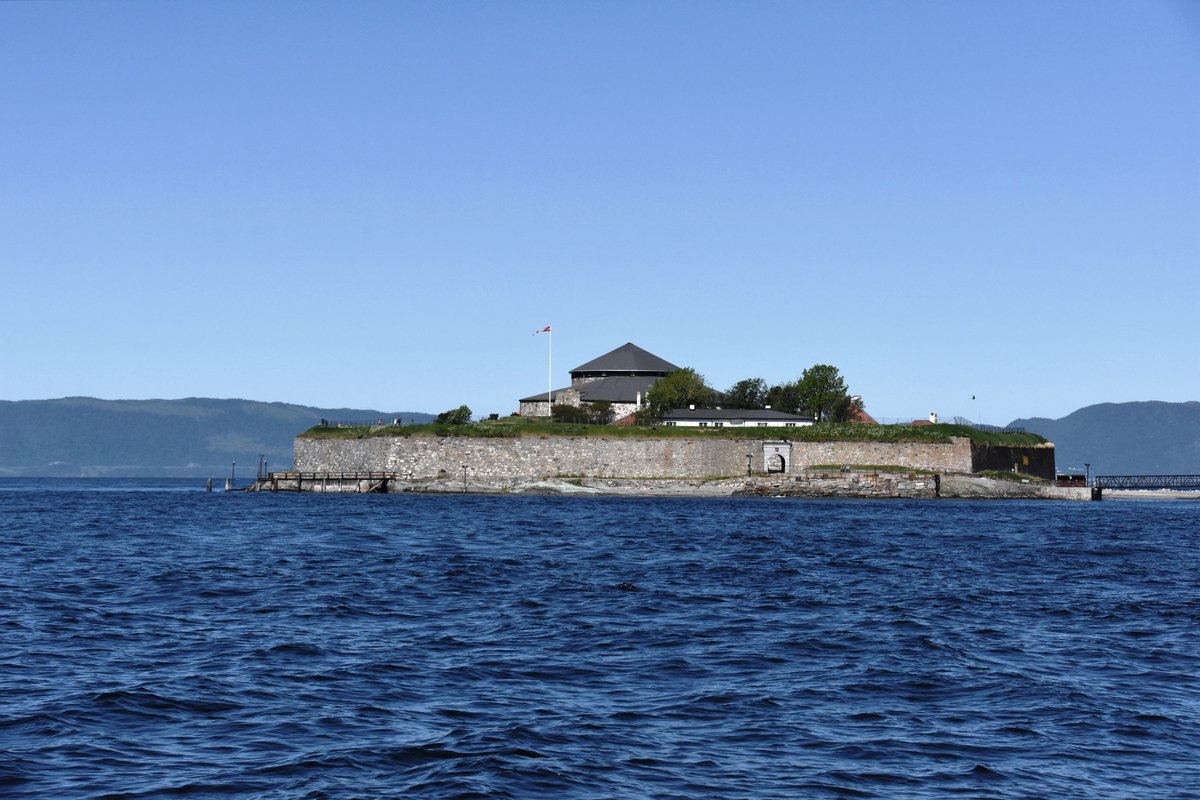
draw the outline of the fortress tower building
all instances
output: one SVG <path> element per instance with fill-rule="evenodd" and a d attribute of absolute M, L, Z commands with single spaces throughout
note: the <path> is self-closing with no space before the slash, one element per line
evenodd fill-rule
<path fill-rule="evenodd" d="M 680 368 L 632 343 L 627 343 L 570 371 L 571 383 L 569 387 L 550 391 L 553 404 L 578 406 L 584 403 L 611 402 L 615 420 L 636 412 L 640 403 L 644 405 L 646 392 L 654 382 Z M 519 405 L 521 416 L 550 416 L 547 391 L 520 399 Z"/>

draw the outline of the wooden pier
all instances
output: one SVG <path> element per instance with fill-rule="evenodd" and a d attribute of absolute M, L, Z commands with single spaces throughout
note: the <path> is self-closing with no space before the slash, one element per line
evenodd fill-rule
<path fill-rule="evenodd" d="M 388 493 L 391 482 L 398 479 L 398 474 L 394 472 L 366 471 L 354 471 L 352 472 L 272 472 L 258 478 L 243 491 L 250 492 L 301 492 L 360 493 Z"/>

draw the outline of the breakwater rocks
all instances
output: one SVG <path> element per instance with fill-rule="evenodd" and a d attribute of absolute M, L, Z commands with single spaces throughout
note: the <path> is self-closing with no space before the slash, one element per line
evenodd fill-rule
<path fill-rule="evenodd" d="M 1089 500 L 1090 494 L 1087 488 L 1065 488 L 1017 483 L 975 476 L 852 471 L 848 472 L 815 472 L 796 475 L 698 479 L 653 479 L 571 478 L 559 477 L 525 480 L 491 480 L 438 478 L 389 481 L 383 490 L 392 493 L 533 495 L 556 496 L 850 498 L 873 499 L 1034 499 Z M 313 481 L 306 482 L 302 491 L 349 493 L 373 491 L 366 481 Z M 297 491 L 296 487 L 283 480 L 279 491 Z"/>
<path fill-rule="evenodd" d="M 939 496 L 940 477 L 935 474 L 840 471 L 836 472 L 804 472 L 793 475 L 747 481 L 742 489 L 735 494 L 746 495 L 796 497 L 850 497 L 884 499 L 900 498 L 919 499 L 931 499 Z"/>
<path fill-rule="evenodd" d="M 846 472 L 813 472 L 747 481 L 742 489 L 734 494 L 740 495 L 817 498 L 924 499 L 1030 499 L 1091 500 L 1090 491 L 1085 487 L 1067 488 L 1038 484 L 1022 483 L 968 475 L 942 474 L 863 472 L 850 471 Z"/>
<path fill-rule="evenodd" d="M 967 475 L 943 475 L 940 482 L 940 496 L 944 498 L 969 499 L 1043 499 L 1088 501 L 1092 499 L 1089 487 L 1060 487 L 1042 484 L 1028 484 Z"/>
<path fill-rule="evenodd" d="M 444 479 L 408 482 L 397 481 L 390 488 L 390 492 L 433 493 L 467 493 L 564 496 L 694 497 L 728 497 L 736 495 L 746 484 L 746 478 L 690 479 L 609 479 L 587 478 L 546 478 L 537 480 L 487 481 L 458 481 Z"/>

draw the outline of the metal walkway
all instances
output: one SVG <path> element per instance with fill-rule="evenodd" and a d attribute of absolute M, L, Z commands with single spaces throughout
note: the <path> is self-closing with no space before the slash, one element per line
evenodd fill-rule
<path fill-rule="evenodd" d="M 396 472 L 364 471 L 350 471 L 348 472 L 277 472 L 259 476 L 255 482 L 244 490 L 248 492 L 311 491 L 368 493 L 388 493 L 390 481 L 399 479 Z"/>
<path fill-rule="evenodd" d="M 1103 489 L 1143 489 L 1147 490 L 1160 489 L 1200 489 L 1200 475 L 1126 475 L 1122 476 L 1094 476 L 1092 484 L 1094 488 Z"/>

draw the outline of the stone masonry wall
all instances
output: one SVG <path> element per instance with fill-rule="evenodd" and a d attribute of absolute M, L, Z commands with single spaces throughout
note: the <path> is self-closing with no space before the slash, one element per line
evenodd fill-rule
<path fill-rule="evenodd" d="M 325 440 L 297 438 L 294 445 L 295 470 L 307 472 L 387 471 L 415 479 L 460 475 L 463 465 L 474 478 L 497 480 L 534 479 L 557 476 L 601 478 L 705 478 L 745 475 L 748 454 L 752 454 L 753 471 L 764 472 L 762 441 L 707 438 L 701 435 L 694 438 L 664 438 L 648 439 L 561 437 L 481 438 L 423 436 Z M 817 464 L 831 465 L 856 464 L 896 465 L 942 472 L 972 472 L 971 444 L 965 439 L 955 439 L 949 444 L 920 443 L 792 442 L 792 463 L 786 466 L 789 474 Z"/>
<path fill-rule="evenodd" d="M 519 404 L 519 412 L 521 416 L 534 418 L 550 416 L 552 406 L 544 399 L 540 401 L 524 401 Z M 571 390 L 564 390 L 554 396 L 554 405 L 564 404 L 578 406 L 582 402 L 578 393 Z M 635 412 L 638 408 L 637 403 L 612 403 L 613 419 L 619 419 Z"/>
<path fill-rule="evenodd" d="M 792 442 L 793 465 L 789 465 L 787 471 L 792 473 L 817 465 L 888 465 L 955 473 L 969 473 L 973 471 L 970 443 L 968 439 L 955 437 L 947 444 L 904 442 L 894 443 L 872 442 Z"/>

